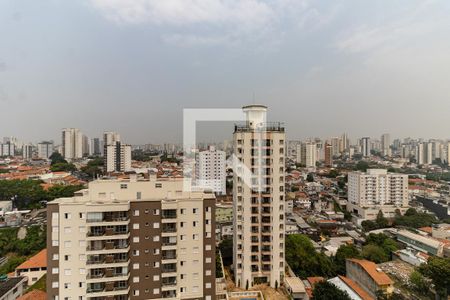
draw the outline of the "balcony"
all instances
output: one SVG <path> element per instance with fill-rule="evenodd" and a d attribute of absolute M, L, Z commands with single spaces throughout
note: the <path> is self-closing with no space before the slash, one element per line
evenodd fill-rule
<path fill-rule="evenodd" d="M 124 222 L 128 222 L 129 220 L 128 212 L 124 211 L 122 212 L 114 212 L 92 213 L 87 213 L 86 222 L 90 225 L 89 223 L 103 223 Z"/>
<path fill-rule="evenodd" d="M 87 296 L 90 297 L 104 297 L 120 295 L 128 294 L 129 290 L 128 284 L 127 281 L 120 281 L 116 282 L 96 283 L 89 283 L 87 289 Z"/>
<path fill-rule="evenodd" d="M 165 209 L 167 210 L 162 210 L 161 217 L 163 219 L 176 219 L 177 217 L 177 210 L 175 209 Z"/>
<path fill-rule="evenodd" d="M 177 257 L 177 255 L 176 250 L 163 250 L 162 253 L 162 260 L 167 260 L 176 259 Z"/>
<path fill-rule="evenodd" d="M 176 286 L 177 284 L 177 277 L 175 276 L 171 276 L 173 277 L 166 277 L 162 278 L 162 286 L 165 287 L 172 286 Z"/>
<path fill-rule="evenodd" d="M 162 291 L 161 295 L 163 299 L 164 298 L 175 298 L 177 297 L 176 290 L 171 290 L 167 291 Z"/>
<path fill-rule="evenodd" d="M 162 264 L 161 267 L 161 273 L 173 273 L 177 272 L 177 264 L 175 263 L 171 263 L 167 264 Z"/>
<path fill-rule="evenodd" d="M 163 224 L 162 225 L 162 233 L 174 233 L 178 230 L 177 229 L 176 223 L 165 223 Z"/>
<path fill-rule="evenodd" d="M 124 253 L 120 254 L 112 255 L 90 255 L 88 256 L 87 265 L 93 265 L 112 264 L 123 264 L 128 262 L 129 260 L 128 255 Z"/>
<path fill-rule="evenodd" d="M 162 237 L 161 242 L 162 242 L 162 246 L 176 246 L 177 244 L 177 238 L 175 237 Z"/>
<path fill-rule="evenodd" d="M 127 252 L 129 247 L 128 241 L 125 239 L 121 239 L 123 240 L 103 241 L 92 241 L 88 246 L 86 250 L 92 253 L 87 253 L 90 254 L 99 254 Z"/>

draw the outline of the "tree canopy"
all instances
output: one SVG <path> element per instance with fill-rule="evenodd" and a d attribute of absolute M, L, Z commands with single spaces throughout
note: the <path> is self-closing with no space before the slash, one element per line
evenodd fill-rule
<path fill-rule="evenodd" d="M 447 296 L 450 292 L 450 258 L 444 258 L 433 256 L 432 255 L 426 264 L 422 264 L 418 269 L 421 274 L 431 279 L 435 287 L 436 291 L 443 299 L 447 299 Z"/>
<path fill-rule="evenodd" d="M 357 249 L 355 245 L 351 244 L 352 245 L 341 245 L 338 249 L 335 256 L 334 257 L 334 261 L 337 274 L 344 275 L 346 274 L 346 259 L 353 258 L 360 258 L 361 255 L 359 250 Z"/>
<path fill-rule="evenodd" d="M 304 278 L 311 276 L 319 276 L 330 277 L 334 275 L 335 273 L 333 262 L 325 255 L 316 251 L 310 239 L 306 235 L 298 234 L 295 234 L 286 236 L 286 258 L 287 262 L 297 276 Z"/>
<path fill-rule="evenodd" d="M 2 180 L 0 183 L 0 199 L 5 200 L 9 200 L 14 199 L 14 205 L 19 208 L 33 208 L 39 206 L 39 201 L 45 200 L 47 201 L 62 197 L 71 197 L 75 191 L 82 189 L 82 185 L 67 186 L 65 185 L 56 185 L 45 191 L 41 185 L 43 181 L 37 180 Z"/>
<path fill-rule="evenodd" d="M 341 290 L 331 283 L 327 281 L 321 281 L 316 284 L 314 288 L 312 296 L 312 300 L 351 300 L 351 299 L 347 293 L 347 292 Z"/>

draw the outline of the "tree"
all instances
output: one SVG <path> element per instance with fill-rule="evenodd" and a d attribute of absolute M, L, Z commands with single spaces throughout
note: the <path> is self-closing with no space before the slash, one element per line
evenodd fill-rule
<path fill-rule="evenodd" d="M 443 258 L 431 256 L 426 264 L 421 264 L 418 270 L 421 274 L 431 279 L 434 285 L 436 291 L 438 295 L 442 297 L 443 299 L 447 299 L 447 295 L 449 294 L 450 288 L 450 258 Z"/>
<path fill-rule="evenodd" d="M 396 215 L 394 221 L 394 225 L 398 226 L 402 226 L 414 228 L 426 227 L 438 222 L 438 221 L 435 216 L 425 213 L 421 213 L 417 212 L 414 208 L 410 208 L 405 212 L 404 216 L 398 215 Z"/>
<path fill-rule="evenodd" d="M 396 242 L 390 238 L 386 235 L 381 233 L 379 234 L 375 234 L 371 233 L 366 239 L 366 246 L 375 246 L 378 248 L 372 247 L 367 247 L 365 254 L 363 249 L 363 256 L 366 255 L 367 259 L 371 260 L 378 263 L 378 262 L 387 261 L 391 257 L 392 253 L 398 249 Z M 384 256 L 378 254 L 380 249 L 384 252 Z M 373 259 L 367 258 L 369 257 Z"/>
<path fill-rule="evenodd" d="M 347 292 L 341 290 L 331 283 L 327 281 L 321 281 L 316 284 L 314 288 L 312 296 L 312 300 L 351 300 L 351 299 L 347 293 Z"/>
<path fill-rule="evenodd" d="M 383 228 L 388 227 L 389 223 L 389 222 L 384 216 L 383 212 L 380 210 L 377 215 L 376 219 L 376 223 L 378 227 L 379 228 Z"/>
<path fill-rule="evenodd" d="M 233 240 L 231 239 L 225 239 L 219 244 L 219 248 L 222 255 L 222 259 L 224 266 L 230 266 L 233 262 Z"/>
<path fill-rule="evenodd" d="M 362 226 L 364 231 L 366 232 L 371 231 L 377 229 L 378 229 L 378 227 L 376 223 L 370 220 L 366 220 L 361 222 L 361 226 Z"/>
<path fill-rule="evenodd" d="M 330 258 L 329 258 L 322 253 L 316 251 L 310 239 L 306 235 L 296 234 L 286 236 L 286 261 L 298 277 L 305 278 L 311 276 L 321 276 L 328 277 L 336 275 L 333 263 Z"/>
<path fill-rule="evenodd" d="M 308 173 L 306 179 L 307 182 L 314 182 L 314 177 L 312 173 Z"/>
<path fill-rule="evenodd" d="M 72 172 L 77 170 L 76 166 L 73 164 L 69 163 L 65 162 L 67 163 L 59 163 L 51 164 L 50 169 L 53 172 Z"/>
<path fill-rule="evenodd" d="M 426 294 L 426 293 L 428 290 L 428 284 L 425 279 L 423 275 L 419 272 L 417 271 L 413 271 L 415 272 L 412 272 L 409 278 L 410 281 L 414 290 L 422 294 Z"/>
<path fill-rule="evenodd" d="M 350 245 L 343 245 L 339 247 L 334 258 L 334 262 L 337 274 L 344 275 L 346 274 L 346 259 L 351 258 L 360 258 L 360 252 L 356 247 L 356 246 L 352 244 Z"/>
<path fill-rule="evenodd" d="M 358 161 L 358 162 L 355 167 L 356 170 L 365 172 L 369 168 L 369 164 L 365 161 Z"/>
<path fill-rule="evenodd" d="M 378 264 L 379 263 L 387 262 L 389 259 L 385 252 L 381 247 L 374 244 L 371 244 L 364 246 L 362 252 L 362 257 L 373 262 Z"/>
<path fill-rule="evenodd" d="M 55 152 L 51 154 L 49 158 L 51 161 L 51 165 L 53 165 L 59 163 L 63 163 L 67 164 L 67 162 L 62 155 L 58 152 Z"/>

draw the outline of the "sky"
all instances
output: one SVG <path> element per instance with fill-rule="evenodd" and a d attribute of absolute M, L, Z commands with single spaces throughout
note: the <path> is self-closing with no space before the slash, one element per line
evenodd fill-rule
<path fill-rule="evenodd" d="M 26 142 L 54 139 L 59 142 L 61 127 L 79 127 L 88 137 L 99 137 L 104 130 L 118 130 L 126 142 L 134 144 L 173 142 L 182 142 L 183 108 L 239 108 L 246 104 L 259 103 L 268 105 L 268 120 L 285 122 L 288 139 L 301 139 L 314 136 L 331 137 L 347 132 L 353 138 L 364 136 L 378 137 L 386 131 L 394 137 L 450 138 L 450 1 L 403 0 L 360 1 L 356 0 L 100 0 L 1 0 L 0 5 L 0 136 L 15 136 Z M 201 123 L 199 140 L 230 139 L 233 129 L 231 124 Z"/>

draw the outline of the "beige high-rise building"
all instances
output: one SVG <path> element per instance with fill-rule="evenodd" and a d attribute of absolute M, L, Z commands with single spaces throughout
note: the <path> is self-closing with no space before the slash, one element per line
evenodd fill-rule
<path fill-rule="evenodd" d="M 374 220 L 381 209 L 385 217 L 394 217 L 398 208 L 402 214 L 408 209 L 408 175 L 402 174 L 389 173 L 384 169 L 368 169 L 366 173 L 360 172 L 350 172 L 348 175 L 348 199 L 347 210 L 352 213 L 359 222 L 366 220 Z"/>
<path fill-rule="evenodd" d="M 285 180 L 285 128 L 279 123 L 266 123 L 266 117 L 267 107 L 260 105 L 250 105 L 243 108 L 247 118 L 245 125 L 236 125 L 233 136 L 234 142 L 234 154 L 241 164 L 235 168 L 233 180 L 234 242 L 234 272 L 236 285 L 242 288 L 260 283 L 267 283 L 273 287 L 282 283 L 285 269 L 285 241 L 284 228 L 285 194 L 284 190 Z M 251 171 L 251 179 L 246 178 L 245 171 Z"/>
<path fill-rule="evenodd" d="M 113 144 L 105 145 L 105 152 L 104 156 L 105 168 L 106 172 L 126 172 L 131 170 L 131 145 L 122 144 L 121 142 L 116 142 Z"/>
<path fill-rule="evenodd" d="M 383 155 L 386 156 L 391 156 L 391 150 L 390 145 L 391 147 L 390 135 L 387 133 L 386 133 L 381 136 L 381 150 Z"/>
<path fill-rule="evenodd" d="M 117 142 L 120 142 L 121 140 L 120 134 L 116 132 L 108 131 L 103 133 L 103 141 L 105 146 L 109 145 L 113 145 Z"/>
<path fill-rule="evenodd" d="M 62 155 L 66 160 L 70 160 L 79 159 L 83 157 L 83 135 L 78 128 L 64 128 L 62 131 Z"/>
<path fill-rule="evenodd" d="M 317 166 L 316 165 L 318 153 L 317 152 L 317 147 L 316 143 L 309 141 L 308 142 L 300 143 L 297 147 L 297 163 L 303 164 L 304 166 L 309 168 Z"/>
<path fill-rule="evenodd" d="M 215 198 L 213 193 L 197 192 L 184 192 L 182 179 L 157 180 L 152 174 L 149 180 L 139 180 L 135 177 L 125 180 L 99 180 L 91 182 L 88 189 L 77 192 L 74 197 L 57 199 L 48 203 L 47 212 L 47 270 L 47 287 L 48 299 L 118 300 L 133 299 L 215 299 Z"/>

